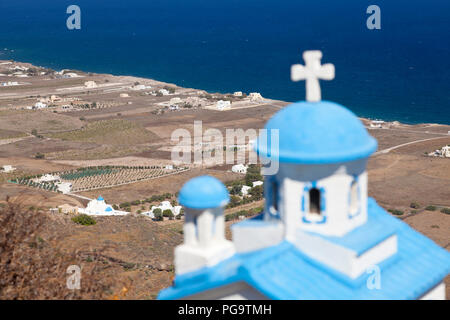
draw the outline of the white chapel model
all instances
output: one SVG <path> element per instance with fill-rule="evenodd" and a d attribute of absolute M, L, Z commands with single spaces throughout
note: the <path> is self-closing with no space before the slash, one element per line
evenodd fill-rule
<path fill-rule="evenodd" d="M 270 148 L 271 141 L 256 143 L 255 150 L 262 159 L 280 162 L 277 174 L 267 175 L 263 166 L 265 207 L 259 216 L 232 225 L 233 242 L 226 240 L 224 233 L 224 208 L 229 200 L 228 190 L 218 179 L 208 176 L 197 177 L 187 182 L 179 192 L 179 202 L 186 208 L 186 220 L 184 228 L 184 243 L 175 249 L 175 277 L 173 286 L 160 292 L 159 299 L 445 299 L 444 279 L 450 271 L 450 253 L 382 209 L 368 194 L 367 160 L 377 147 L 377 141 L 370 136 L 359 119 L 348 109 L 334 102 L 321 101 L 319 79 L 330 80 L 334 78 L 334 65 L 321 65 L 322 52 L 307 50 L 304 54 L 305 66 L 295 65 L 291 68 L 293 81 L 306 80 L 306 100 L 289 105 L 274 115 L 265 126 L 269 130 L 279 130 L 279 146 L 275 151 Z"/>

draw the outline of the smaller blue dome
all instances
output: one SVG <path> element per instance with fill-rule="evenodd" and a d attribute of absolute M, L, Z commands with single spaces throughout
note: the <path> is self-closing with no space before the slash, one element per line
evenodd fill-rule
<path fill-rule="evenodd" d="M 182 205 L 189 208 L 198 209 L 214 208 L 226 205 L 229 201 L 229 196 L 228 191 L 224 184 L 219 180 L 211 176 L 200 176 L 190 180 L 184 184 L 179 193 L 178 202 Z"/>
<path fill-rule="evenodd" d="M 262 143 L 259 138 L 255 147 L 258 154 L 263 157 L 284 162 L 303 164 L 322 164 L 351 161 L 368 157 L 377 149 L 377 141 L 370 136 L 362 123 L 355 114 L 346 108 L 336 103 L 325 101 L 318 102 L 299 102 L 291 104 L 275 114 L 266 124 L 267 134 L 267 143 Z M 271 150 L 271 129 L 279 129 L 279 150 Z"/>
<path fill-rule="evenodd" d="M 106 212 L 110 212 L 114 210 L 109 206 L 105 209 Z"/>
<path fill-rule="evenodd" d="M 97 200 L 100 201 L 104 201 L 104 198 L 101 196 L 99 196 Z"/>

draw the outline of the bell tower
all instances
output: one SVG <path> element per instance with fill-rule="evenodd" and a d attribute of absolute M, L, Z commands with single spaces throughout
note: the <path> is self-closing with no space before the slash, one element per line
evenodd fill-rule
<path fill-rule="evenodd" d="M 227 189 L 220 181 L 213 177 L 209 176 L 200 176 L 189 181 L 181 188 L 179 195 L 179 203 L 185 207 L 184 243 L 175 249 L 175 273 L 180 274 L 196 270 L 203 267 L 214 265 L 223 260 L 233 255 L 235 251 L 233 243 L 225 239 L 224 208 L 229 201 L 229 195 Z"/>

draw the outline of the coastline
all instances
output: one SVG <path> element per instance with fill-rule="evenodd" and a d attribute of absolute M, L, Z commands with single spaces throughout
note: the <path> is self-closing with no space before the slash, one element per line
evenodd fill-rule
<path fill-rule="evenodd" d="M 199 88 L 189 87 L 185 87 L 181 86 L 174 82 L 166 82 L 162 81 L 152 78 L 137 76 L 128 74 L 121 74 L 92 72 L 88 70 L 74 69 L 70 69 L 64 68 L 60 70 L 54 69 L 52 67 L 44 65 L 38 65 L 31 62 L 20 61 L 13 59 L 0 59 L 0 64 L 6 62 L 10 62 L 14 63 L 31 65 L 31 66 L 39 68 L 43 68 L 55 71 L 70 70 L 84 74 L 94 75 L 101 76 L 124 77 L 136 79 L 136 80 L 149 81 L 160 84 L 170 86 L 175 86 L 175 87 L 187 90 L 193 90 L 203 92 L 210 94 L 216 94 L 227 95 L 232 94 L 231 92 L 215 91 L 214 92 Z M 410 122 L 402 121 L 395 119 L 388 120 L 389 117 L 385 118 L 381 117 L 372 117 L 362 116 L 356 113 L 355 113 L 359 119 L 370 122 L 373 121 L 382 121 L 386 123 L 396 123 L 396 125 L 417 126 L 446 126 L 450 125 L 450 124 L 434 122 Z M 281 100 L 269 97 L 264 96 L 265 99 L 276 101 L 283 103 L 290 104 L 295 102 L 293 101 Z M 354 112 L 353 110 L 350 111 Z"/>

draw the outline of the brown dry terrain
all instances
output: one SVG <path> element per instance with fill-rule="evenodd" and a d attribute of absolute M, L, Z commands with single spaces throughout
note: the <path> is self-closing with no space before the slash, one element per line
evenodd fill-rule
<path fill-rule="evenodd" d="M 63 204 L 84 206 L 88 200 L 9 183 L 8 179 L 24 176 L 101 165 L 162 165 L 170 163 L 171 134 L 175 129 L 184 128 L 192 133 L 194 120 L 202 120 L 203 130 L 215 127 L 224 133 L 226 129 L 260 129 L 271 116 L 287 103 L 269 100 L 263 105 L 246 107 L 228 111 L 218 111 L 190 107 L 172 111 L 159 105 L 173 98 L 201 97 L 205 93 L 200 90 L 182 88 L 148 79 L 84 73 L 76 71 L 83 78 L 57 79 L 52 73 L 24 78 L 0 76 L 0 82 L 17 81 L 27 83 L 20 86 L 0 87 L 0 166 L 12 165 L 18 169 L 10 174 L 0 173 L 0 202 L 9 196 L 27 206 L 48 208 Z M 404 211 L 398 217 L 447 249 L 450 243 L 450 215 L 440 212 L 440 208 L 450 207 L 450 159 L 424 155 L 450 143 L 450 126 L 430 124 L 410 125 L 387 122 L 383 129 L 368 129 L 379 142 L 378 152 L 368 161 L 369 195 L 375 198 L 384 208 Z M 67 249 L 81 248 L 88 253 L 101 247 L 110 246 L 103 254 L 105 259 L 117 267 L 110 273 L 122 279 L 130 279 L 131 286 L 122 298 L 153 298 L 160 289 L 169 285 L 172 277 L 173 249 L 181 240 L 182 220 L 159 223 L 132 214 L 126 217 L 98 218 L 95 226 L 80 226 L 73 223 L 68 216 L 61 214 L 51 232 L 59 232 L 64 238 L 63 247 Z M 210 174 L 224 181 L 240 179 L 242 175 L 231 173 L 228 166 L 191 167 L 189 171 L 156 179 L 80 193 L 84 197 L 95 198 L 101 195 L 111 204 L 144 199 L 165 193 L 175 194 L 186 180 L 202 174 Z M 89 109 L 75 108 L 64 110 L 58 106 L 42 110 L 27 110 L 23 108 L 36 104 L 39 98 L 57 95 L 69 103 L 98 105 Z M 171 96 L 155 96 L 147 93 L 168 86 L 176 90 Z M 129 88 L 137 82 L 153 87 L 147 90 L 135 91 Z M 84 81 L 96 81 L 98 88 L 84 88 Z M 431 205 L 438 207 L 437 211 L 428 211 L 424 208 Z M 45 159 L 34 159 L 38 153 L 44 154 Z M 409 206 L 414 202 L 420 206 L 417 210 Z M 261 206 L 260 202 L 245 206 Z M 126 93 L 129 97 L 120 97 L 120 93 Z M 13 63 L 22 66 L 32 67 L 22 63 Z M 133 213 L 141 207 L 133 206 Z M 449 277 L 446 290 L 450 290 Z M 370 120 L 362 119 L 367 126 Z"/>

